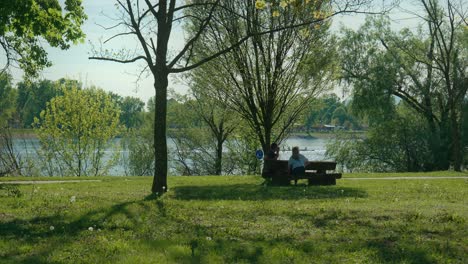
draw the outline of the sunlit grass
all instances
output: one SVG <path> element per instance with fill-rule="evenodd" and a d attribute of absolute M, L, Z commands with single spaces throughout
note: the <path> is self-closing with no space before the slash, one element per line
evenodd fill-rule
<path fill-rule="evenodd" d="M 40 185 L 0 186 L 0 263 L 304 263 L 465 263 L 468 255 L 468 204 L 468 181 L 463 179 L 371 180 L 349 180 L 345 178 L 357 175 L 347 175 L 334 186 L 308 187 L 302 181 L 298 186 L 284 187 L 265 187 L 260 177 L 169 177 L 169 193 L 157 200 L 149 195 L 152 177 L 104 177 L 102 182 L 70 183 Z M 399 176 L 414 176 L 414 174 L 395 174 Z M 49 180 L 64 178 L 40 178 Z"/>

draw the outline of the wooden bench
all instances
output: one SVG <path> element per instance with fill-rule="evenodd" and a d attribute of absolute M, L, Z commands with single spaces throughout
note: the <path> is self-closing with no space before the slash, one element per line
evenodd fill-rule
<path fill-rule="evenodd" d="M 336 169 L 336 162 L 326 161 L 310 161 L 306 168 L 305 176 L 304 174 L 297 179 L 307 179 L 309 185 L 336 185 L 336 179 L 340 179 L 342 177 L 341 173 L 327 172 L 328 171 L 332 171 Z M 262 173 L 262 177 L 267 179 L 271 179 L 272 184 L 277 185 L 290 185 L 291 180 L 295 180 L 292 177 L 288 176 L 288 160 L 264 160 L 265 164 L 264 169 Z"/>

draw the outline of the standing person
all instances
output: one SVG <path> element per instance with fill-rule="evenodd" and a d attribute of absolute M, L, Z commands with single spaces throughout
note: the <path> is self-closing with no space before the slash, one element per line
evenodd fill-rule
<path fill-rule="evenodd" d="M 270 149 L 265 157 L 266 160 L 277 160 L 279 156 L 279 145 L 276 143 L 272 143 L 270 147 Z"/>
<path fill-rule="evenodd" d="M 297 185 L 298 176 L 306 174 L 305 173 L 305 166 L 307 165 L 308 161 L 306 157 L 299 153 L 299 147 L 296 146 L 292 148 L 292 155 L 289 160 L 288 163 L 289 173 L 293 178 L 295 182 L 295 185 Z"/>

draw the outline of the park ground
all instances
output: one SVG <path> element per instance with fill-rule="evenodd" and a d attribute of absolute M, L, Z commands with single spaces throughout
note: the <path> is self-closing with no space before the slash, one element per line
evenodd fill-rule
<path fill-rule="evenodd" d="M 308 186 L 302 181 L 298 186 L 282 187 L 263 186 L 263 179 L 257 176 L 195 177 L 169 177 L 169 191 L 162 198 L 149 195 L 152 177 L 111 177 L 81 178 L 101 181 L 18 185 L 11 182 L 30 178 L 0 178 L 0 235 L 0 263 L 468 263 L 468 173 L 436 172 L 430 173 L 374 174 L 346 174 L 333 186 Z M 32 178 L 39 181 L 60 180 L 75 180 L 79 178 Z M 378 179 L 392 176 L 399 179 Z"/>

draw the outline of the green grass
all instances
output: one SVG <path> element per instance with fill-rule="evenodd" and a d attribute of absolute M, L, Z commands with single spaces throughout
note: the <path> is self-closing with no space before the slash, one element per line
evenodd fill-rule
<path fill-rule="evenodd" d="M 6 263 L 466 263 L 468 256 L 468 181 L 464 179 L 370 180 L 338 180 L 337 186 L 311 187 L 301 184 L 289 187 L 265 187 L 260 177 L 208 177 L 169 177 L 169 193 L 158 199 L 148 195 L 152 179 L 148 177 L 104 177 L 102 182 L 52 184 L 42 185 L 0 185 L 0 263 Z M 69 201 L 72 196 L 77 197 L 75 202 Z"/>

